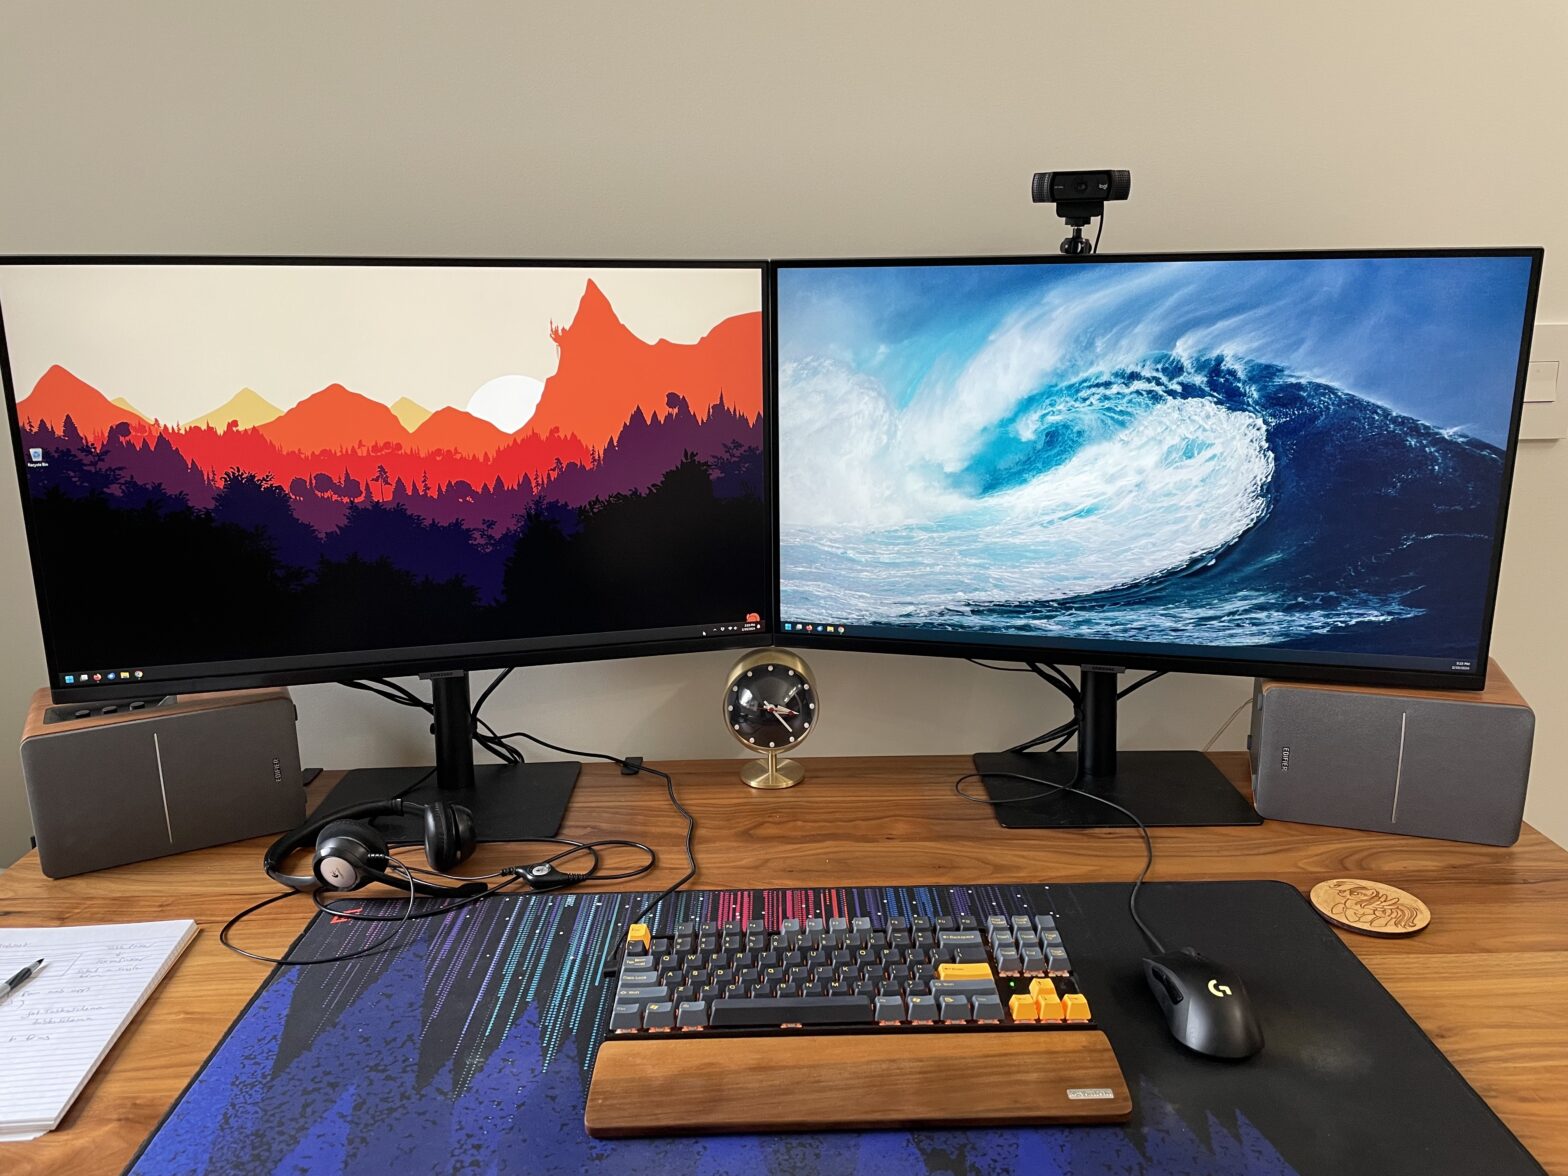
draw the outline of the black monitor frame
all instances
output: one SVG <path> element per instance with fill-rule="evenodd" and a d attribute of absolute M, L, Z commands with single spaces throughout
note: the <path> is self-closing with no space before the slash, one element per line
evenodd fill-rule
<path fill-rule="evenodd" d="M 698 632 L 661 629 L 392 648 L 266 658 L 218 660 L 178 666 L 154 679 L 71 688 L 63 685 L 42 568 L 30 559 L 52 697 L 57 704 L 105 705 L 177 694 L 418 675 L 432 681 L 431 717 L 436 756 L 435 768 L 362 769 L 350 772 L 322 804 L 327 810 L 395 798 L 415 803 L 442 801 L 470 808 L 479 840 L 515 841 L 555 835 L 581 766 L 576 761 L 474 765 L 471 745 L 475 716 L 470 704 L 469 671 L 759 646 L 771 641 L 776 619 L 768 612 L 755 632 Z M 762 319 L 762 409 L 768 412 L 771 369 L 767 262 L 741 259 L 546 259 L 223 255 L 24 255 L 0 255 L 0 265 L 243 266 L 517 268 L 733 269 L 755 271 Z M 38 547 L 3 314 L 0 305 L 0 372 L 29 550 Z M 376 822 L 390 842 L 418 842 L 423 839 L 420 816 L 385 817 Z M 763 493 L 776 484 L 764 420 Z M 768 572 L 777 591 L 777 544 L 771 543 Z"/>
<path fill-rule="evenodd" d="M 1016 641 L 1010 643 L 860 634 L 809 635 L 799 647 L 1080 666 L 1079 696 L 1073 704 L 1078 750 L 1070 753 L 980 752 L 972 757 L 1001 823 L 1011 828 L 1072 828 L 1132 825 L 1136 818 L 1148 827 L 1259 824 L 1262 818 L 1203 753 L 1188 751 L 1151 751 L 1117 755 L 1116 738 L 1119 675 L 1130 669 L 1337 681 L 1382 686 L 1479 690 L 1485 685 L 1502 552 L 1544 250 L 1536 247 L 1207 252 L 1066 256 L 1056 254 L 979 257 L 902 257 L 775 260 L 769 267 L 768 318 L 770 367 L 764 415 L 768 449 L 774 456 L 770 489 L 776 546 L 782 541 L 777 473 L 779 449 L 779 272 L 789 268 L 841 268 L 1016 264 L 1082 266 L 1156 262 L 1506 256 L 1529 257 L 1531 265 L 1479 651 L 1471 671 L 1432 671 L 1350 664 L 1149 652 L 1088 641 L 1073 645 Z M 781 552 L 776 550 L 772 615 L 783 629 Z"/>
<path fill-rule="evenodd" d="M 816 635 L 801 640 L 801 647 L 1011 661 L 1041 661 L 1067 665 L 1329 681 L 1374 685 L 1474 690 L 1484 687 L 1525 386 L 1544 250 L 1539 247 L 1499 247 L 1495 248 L 1456 248 L 1160 253 L 1070 256 L 1056 254 L 971 257 L 897 257 L 774 260 L 769 267 L 768 317 L 770 369 L 764 411 L 767 446 L 774 459 L 770 469 L 775 541 L 781 537 L 777 473 L 779 437 L 778 374 L 778 276 L 781 269 L 932 266 L 1025 265 L 1095 266 L 1154 262 L 1519 256 L 1533 259 L 1506 447 L 1503 476 L 1479 652 L 1473 670 L 1448 672 L 1294 661 L 1286 657 L 1262 660 L 1107 649 L 1049 643 L 957 641 L 931 637 Z M 780 556 L 776 549 L 772 616 L 782 626 Z"/>
<path fill-rule="evenodd" d="M 31 563 L 52 697 L 56 703 L 109 702 L 146 697 L 150 693 L 202 692 L 528 666 L 750 647 L 769 642 L 775 615 L 765 614 L 759 632 L 700 636 L 657 630 L 501 640 L 495 642 L 401 647 L 336 653 L 207 662 L 178 667 L 182 672 L 151 681 L 68 687 L 59 684 L 66 667 L 55 655 L 52 626 L 41 568 Z M 763 326 L 763 414 L 769 406 L 768 376 L 771 371 L 767 263 L 761 260 L 565 259 L 200 255 L 0 255 L 0 265 L 130 265 L 511 268 L 739 269 L 757 270 Z M 22 499 L 23 522 L 30 548 L 35 547 L 35 527 L 16 411 L 17 402 L 4 323 L 4 307 L 0 304 L 0 361 L 9 433 Z M 777 485 L 764 421 L 764 491 Z M 777 585 L 777 543 L 772 545 L 771 581 Z"/>

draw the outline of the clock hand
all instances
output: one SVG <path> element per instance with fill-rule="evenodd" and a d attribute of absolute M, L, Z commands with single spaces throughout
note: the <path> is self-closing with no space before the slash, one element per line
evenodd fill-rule
<path fill-rule="evenodd" d="M 784 718 L 780 708 L 774 707 L 769 709 L 773 716 L 793 734 L 793 730 L 790 726 L 788 721 Z"/>

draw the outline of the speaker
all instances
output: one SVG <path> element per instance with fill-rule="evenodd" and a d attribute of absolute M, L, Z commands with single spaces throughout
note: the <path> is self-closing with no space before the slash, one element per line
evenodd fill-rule
<path fill-rule="evenodd" d="M 1482 691 L 1428 691 L 1265 680 L 1255 681 L 1252 727 L 1248 742 L 1256 808 L 1267 818 L 1496 845 L 1512 845 L 1520 833 L 1536 718 L 1494 659 Z"/>
<path fill-rule="evenodd" d="M 304 807 L 294 705 L 286 689 L 268 689 L 53 707 L 48 690 L 35 692 L 20 744 L 22 767 L 42 873 L 57 878 L 277 832 L 303 823 Z"/>

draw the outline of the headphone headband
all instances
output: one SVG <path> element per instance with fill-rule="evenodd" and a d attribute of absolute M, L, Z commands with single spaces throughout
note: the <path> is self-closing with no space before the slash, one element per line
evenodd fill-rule
<path fill-rule="evenodd" d="M 319 832 L 329 824 L 341 820 L 369 820 L 379 816 L 400 815 L 407 811 L 423 811 L 423 806 L 406 802 L 399 798 L 361 803 L 317 818 L 294 830 L 280 836 L 264 853 L 263 868 L 267 875 L 283 885 L 299 890 L 308 891 L 318 889 L 322 883 L 312 874 L 292 875 L 281 873 L 281 864 L 291 853 L 314 843 Z"/>

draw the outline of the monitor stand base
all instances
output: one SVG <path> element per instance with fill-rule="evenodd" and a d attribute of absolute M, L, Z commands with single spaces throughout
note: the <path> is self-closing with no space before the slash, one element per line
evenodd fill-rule
<path fill-rule="evenodd" d="M 467 807 L 473 812 L 476 837 L 479 842 L 524 841 L 556 836 L 582 765 L 575 761 L 544 761 L 521 764 L 474 765 L 474 788 L 440 788 L 434 767 L 363 769 L 349 771 L 324 800 L 318 812 L 323 814 L 352 805 L 397 797 L 420 805 L 439 800 Z M 378 817 L 372 823 L 393 845 L 422 843 L 422 816 Z"/>
<path fill-rule="evenodd" d="M 977 753 L 972 757 L 978 773 L 1013 773 L 1072 785 L 1077 792 L 1098 795 L 1132 812 L 1148 827 L 1238 826 L 1262 824 L 1262 817 L 1205 754 L 1192 751 L 1123 751 L 1116 754 L 1114 776 L 1077 781 L 1077 753 Z M 1115 809 L 1069 790 L 1026 802 L 993 805 L 1000 823 L 1007 828 L 1067 828 L 1130 827 L 1135 823 Z M 983 780 L 989 798 L 999 801 L 1043 791 L 1042 786 L 1018 780 L 992 777 Z"/>

